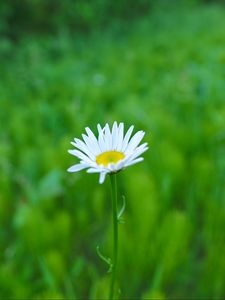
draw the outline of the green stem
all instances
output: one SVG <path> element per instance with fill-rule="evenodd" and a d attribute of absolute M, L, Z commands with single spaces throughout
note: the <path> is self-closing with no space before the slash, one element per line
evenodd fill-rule
<path fill-rule="evenodd" d="M 118 245 L 118 226 L 117 207 L 117 181 L 116 174 L 112 174 L 110 175 L 111 187 L 112 202 L 113 218 L 113 261 L 111 281 L 109 295 L 109 300 L 115 299 L 114 298 L 114 289 L 116 277 L 117 265 Z"/>

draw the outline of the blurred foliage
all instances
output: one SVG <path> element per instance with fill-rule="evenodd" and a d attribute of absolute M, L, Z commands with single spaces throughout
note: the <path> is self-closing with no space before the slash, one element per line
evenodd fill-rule
<path fill-rule="evenodd" d="M 225 36 L 225 11 L 222 5 L 197 5 L 192 1 L 193 5 L 179 6 L 168 5 L 155 7 L 150 14 L 130 24 L 129 28 L 115 27 L 93 32 L 88 36 L 75 36 L 60 32 L 53 36 L 24 36 L 16 45 L 9 39 L 0 39 L 1 73 L 0 90 L 0 289 L 1 298 L 22 299 L 103 299 L 107 295 L 109 278 L 106 272 L 106 266 L 97 257 L 95 249 L 98 244 L 105 255 L 111 256 L 111 207 L 108 179 L 104 185 L 98 185 L 98 176 L 82 173 L 67 174 L 66 169 L 78 160 L 67 154 L 72 138 L 81 134 L 87 125 L 94 129 L 97 123 L 124 121 L 127 127 L 132 124 L 146 131 L 145 141 L 149 142 L 150 149 L 145 155 L 145 161 L 119 174 L 120 196 L 125 195 L 127 200 L 127 208 L 124 216 L 126 223 L 120 227 L 119 273 L 118 286 L 121 291 L 121 299 L 204 299 L 221 299 L 225 297 L 225 260 L 224 256 L 225 194 L 225 102 L 224 98 Z M 29 15 L 27 23 L 31 32 L 40 20 L 52 23 L 51 17 L 45 21 L 45 12 L 41 5 L 48 5 L 51 1 L 15 1 L 15 5 L 27 3 L 26 9 L 32 10 L 36 17 Z M 93 5 L 93 2 L 68 1 L 53 1 L 59 5 Z M 14 6 L 8 6 L 9 1 L 0 4 L 9 16 Z M 104 1 L 96 1 L 97 5 L 107 5 Z M 64 16 L 61 24 L 68 19 Z M 139 4 L 150 2 L 142 0 Z"/>
<path fill-rule="evenodd" d="M 115 0 L 113 1 L 99 0 L 15 0 L 0 1 L 0 33 L 11 38 L 16 40 L 25 35 L 32 35 L 35 33 L 45 34 L 68 31 L 73 32 L 88 32 L 110 26 L 121 26 L 121 21 L 130 22 L 137 17 L 144 15 L 152 10 L 155 6 L 166 5 L 177 5 L 184 4 L 189 6 L 200 3 L 223 2 L 224 0 L 157 0 L 158 1 L 150 0 Z"/>
<path fill-rule="evenodd" d="M 109 24 L 116 20 L 126 19 L 130 19 L 144 13 L 150 9 L 153 0 L 130 0 L 129 3 L 125 0 L 108 1 L 104 0 L 23 0 L 9 0 L 0 2 L 0 32 L 9 35 L 14 38 L 17 38 L 22 35 L 37 32 L 47 33 L 61 31 L 68 29 L 72 31 L 84 31 L 86 32 Z"/>

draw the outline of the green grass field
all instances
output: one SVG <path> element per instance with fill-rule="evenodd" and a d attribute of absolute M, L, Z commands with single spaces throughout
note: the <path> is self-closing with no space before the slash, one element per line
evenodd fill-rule
<path fill-rule="evenodd" d="M 67 153 L 73 138 L 81 136 L 85 126 L 90 126 L 97 133 L 96 124 L 116 121 L 124 121 L 127 129 L 133 123 L 136 130 L 142 129 L 147 132 L 144 141 L 149 143 L 150 148 L 144 155 L 145 161 L 118 174 L 120 200 L 125 194 L 127 205 L 124 216 L 125 224 L 120 225 L 118 287 L 121 292 L 120 299 L 225 299 L 225 233 L 225 83 L 225 7 L 217 5 L 193 6 L 187 7 L 176 7 L 158 8 L 149 15 L 134 22 L 85 35 L 30 36 L 15 44 L 3 39 L 0 43 L 1 62 L 0 67 L 0 234 L 0 299 L 105 299 L 108 293 L 109 277 L 106 266 L 96 255 L 97 244 L 105 255 L 111 256 L 112 240 L 110 187 L 108 178 L 103 185 L 98 185 L 98 176 L 82 172 L 70 174 L 65 170 L 78 161 Z"/>

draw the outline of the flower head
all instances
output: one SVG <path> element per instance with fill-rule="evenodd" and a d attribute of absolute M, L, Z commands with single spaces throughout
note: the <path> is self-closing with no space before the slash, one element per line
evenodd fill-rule
<path fill-rule="evenodd" d="M 78 149 L 68 150 L 69 153 L 79 158 L 80 159 L 80 163 L 74 165 L 68 169 L 68 172 L 76 172 L 86 168 L 88 173 L 100 173 L 99 183 L 103 183 L 107 174 L 111 173 L 115 173 L 127 167 L 142 161 L 144 158 L 139 156 L 148 149 L 147 142 L 139 146 L 139 145 L 145 133 L 142 131 L 138 131 L 132 138 L 131 135 L 135 126 L 132 125 L 124 135 L 124 123 L 117 124 L 115 121 L 111 130 L 107 123 L 103 128 L 98 124 L 97 126 L 98 132 L 98 137 L 96 137 L 89 127 L 85 128 L 87 134 L 82 134 L 83 141 L 76 138 L 70 143 Z"/>

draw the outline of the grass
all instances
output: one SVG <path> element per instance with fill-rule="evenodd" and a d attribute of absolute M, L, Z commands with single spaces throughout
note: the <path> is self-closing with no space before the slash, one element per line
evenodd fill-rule
<path fill-rule="evenodd" d="M 104 254 L 110 256 L 112 230 L 110 222 L 111 213 L 109 183 L 99 186 L 97 175 L 90 175 L 83 172 L 70 175 L 65 171 L 75 160 L 67 154 L 71 139 L 82 134 L 84 126 L 94 127 L 98 122 L 102 124 L 116 120 L 146 131 L 145 141 L 149 142 L 151 148 L 145 155 L 144 163 L 134 166 L 119 174 L 120 195 L 126 195 L 125 225 L 120 225 L 119 278 L 122 299 L 169 299 L 173 298 L 206 299 L 222 299 L 225 295 L 224 227 L 225 223 L 224 200 L 224 148 L 225 134 L 224 129 L 225 107 L 224 93 L 225 37 L 225 12 L 223 6 L 211 6 L 167 8 L 154 11 L 151 15 L 122 28 L 94 33 L 90 36 L 76 37 L 60 34 L 56 37 L 32 37 L 23 40 L 16 46 L 5 40 L 0 41 L 1 58 L 0 105 L 1 132 L 0 155 L 0 258 L 0 297 L 5 298 L 42 298 L 103 299 L 108 292 L 109 278 L 106 273 L 107 268 L 97 256 L 95 250 L 98 243 Z"/>

